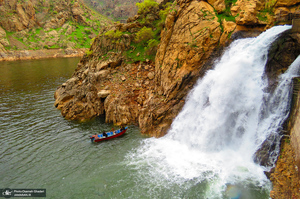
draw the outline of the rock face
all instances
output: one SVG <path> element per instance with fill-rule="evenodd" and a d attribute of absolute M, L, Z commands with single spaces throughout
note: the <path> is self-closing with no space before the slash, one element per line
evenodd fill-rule
<path fill-rule="evenodd" d="M 288 68 L 293 61 L 297 58 L 300 53 L 300 48 L 299 44 L 300 40 L 300 37 L 298 33 L 289 33 L 292 31 L 287 31 L 281 35 L 272 45 L 269 51 L 268 60 L 267 64 L 265 69 L 268 76 L 270 86 L 273 87 L 276 85 L 276 77 Z"/>
<path fill-rule="evenodd" d="M 90 50 L 93 54 L 84 56 L 72 78 L 60 87 L 55 94 L 56 101 L 55 106 L 61 109 L 64 116 L 69 119 L 85 120 L 105 113 L 106 121 L 119 124 L 138 123 L 144 133 L 150 133 L 156 136 L 161 136 L 165 134 L 172 121 L 183 105 L 185 96 L 197 79 L 205 70 L 204 64 L 216 48 L 221 35 L 220 25 L 212 6 L 203 1 L 180 1 L 166 19 L 165 28 L 161 33 L 161 42 L 158 48 L 155 62 L 130 64 L 124 63 L 124 54 L 111 52 L 116 49 L 116 52 L 130 50 L 130 44 L 134 39 L 131 35 L 123 34 L 117 41 L 103 31 L 96 39 Z M 111 31 L 128 31 L 134 33 L 142 27 L 134 18 L 127 24 L 117 24 L 107 29 Z M 158 11 L 154 11 L 151 17 L 155 21 Z M 99 56 L 109 60 L 99 61 Z"/>
<path fill-rule="evenodd" d="M 175 11 L 171 12 L 166 19 L 166 29 L 161 33 L 162 39 L 156 55 L 155 64 L 156 81 L 155 96 L 146 102 L 146 108 L 142 108 L 142 113 L 139 118 L 139 123 L 144 133 L 149 132 L 157 132 L 156 136 L 163 136 L 169 127 L 173 119 L 182 107 L 184 103 L 184 98 L 188 91 L 203 69 L 203 65 L 216 47 L 221 35 L 220 25 L 217 19 L 212 7 L 207 3 L 203 1 L 179 1 Z M 164 103 L 160 102 L 162 97 Z"/>
<path fill-rule="evenodd" d="M 291 136 L 292 144 L 296 152 L 296 158 L 295 156 L 296 163 L 298 168 L 300 168 L 300 130 L 299 132 L 300 126 L 300 121 L 299 116 L 300 107 L 299 100 L 300 102 L 299 84 L 299 77 L 298 79 L 294 81 L 297 81 L 297 83 L 295 83 L 295 90 L 298 90 L 297 100 L 295 102 L 295 110 L 296 110 L 295 114 L 296 116 L 294 120 L 295 122 L 293 126 L 291 128 Z"/>
<path fill-rule="evenodd" d="M 140 126 L 142 133 L 150 134 L 154 136 L 161 136 L 165 134 L 184 103 L 187 94 L 198 78 L 202 76 L 209 67 L 213 66 L 210 62 L 221 45 L 226 45 L 231 35 L 235 38 L 248 34 L 241 33 L 252 29 L 257 25 L 262 30 L 271 26 L 274 21 L 265 16 L 265 21 L 259 18 L 260 13 L 265 13 L 265 9 L 271 7 L 275 10 L 283 5 L 257 0 L 240 0 L 233 4 L 227 4 L 223 1 L 207 1 L 180 0 L 171 5 L 162 30 L 160 34 L 160 41 L 154 62 L 137 63 L 129 64 L 126 55 L 129 51 L 140 57 L 142 56 L 132 45 L 138 32 L 145 26 L 150 27 L 154 30 L 158 27 L 151 26 L 160 18 L 158 6 L 151 8 L 148 14 L 142 13 L 128 19 L 127 24 L 117 23 L 100 31 L 89 51 L 80 62 L 73 76 L 72 81 L 68 81 L 58 88 L 55 95 L 56 99 L 55 106 L 61 109 L 64 116 L 69 119 L 86 120 L 104 113 L 107 122 L 122 124 L 134 123 Z M 224 5 L 235 17 L 235 22 L 225 20 L 216 13 L 224 14 Z M 298 6 L 297 1 L 289 4 L 285 7 L 290 12 Z M 167 1 L 163 1 L 159 6 L 162 10 L 165 6 Z M 277 55 L 273 55 L 275 64 L 276 60 Z M 274 66 L 269 73 L 274 73 Z M 79 13 L 75 8 L 73 13 Z"/>
<path fill-rule="evenodd" d="M 231 11 L 233 16 L 237 16 L 236 19 L 237 24 L 242 25 L 253 25 L 258 23 L 258 16 L 257 18 L 258 11 L 262 9 L 265 1 L 255 0 L 249 0 L 251 1 L 245 0 L 239 0 L 235 3 L 237 4 L 231 8 Z"/>
<path fill-rule="evenodd" d="M 214 8 L 215 8 L 218 13 L 221 13 L 226 9 L 225 0 L 208 0 L 207 2 Z"/>
<path fill-rule="evenodd" d="M 9 45 L 9 43 L 6 37 L 6 33 L 5 30 L 0 27 L 0 53 L 4 52 L 6 51 L 4 47 Z"/>
<path fill-rule="evenodd" d="M 291 198 L 291 199 L 296 198 L 300 198 L 299 187 L 300 189 L 300 179 L 299 170 L 297 165 L 295 161 L 295 150 L 292 146 L 289 139 L 284 139 L 282 143 L 282 151 L 277 161 L 276 166 L 273 173 L 271 174 L 270 178 L 272 182 L 273 186 L 273 190 L 270 192 L 270 196 L 272 199 Z"/>
<path fill-rule="evenodd" d="M 293 110 L 290 117 L 291 118 L 289 123 L 288 126 L 290 128 L 291 144 L 295 152 L 295 165 L 297 165 L 299 177 L 300 175 L 300 169 L 299 171 L 300 165 L 300 113 L 300 87 L 300 77 L 296 78 L 294 78 L 293 91 L 294 89 L 293 95 L 294 93 L 292 104 L 293 105 L 292 110 Z"/>
<path fill-rule="evenodd" d="M 287 125 L 287 131 L 289 135 L 285 136 L 282 142 L 281 147 L 281 153 L 277 161 L 276 166 L 270 176 L 270 181 L 271 179 L 273 185 L 273 189 L 270 194 L 272 199 L 283 198 L 300 198 L 300 194 L 299 190 L 300 186 L 300 133 L 300 117 L 299 113 L 300 109 L 300 89 L 300 78 L 293 78 L 293 92 L 292 107 L 291 111 Z"/>
<path fill-rule="evenodd" d="M 62 110 L 62 114 L 68 119 L 74 119 L 82 121 L 105 113 L 106 118 L 106 122 L 112 122 L 120 125 L 121 124 L 135 123 L 137 120 L 139 110 L 144 101 L 145 96 L 149 95 L 149 90 L 154 88 L 153 79 L 140 79 L 137 74 L 144 76 L 147 74 L 154 72 L 154 67 L 151 63 L 133 64 L 129 66 L 125 66 L 121 56 L 115 56 L 115 59 L 97 63 L 89 61 L 88 57 L 84 57 L 78 65 L 78 67 L 72 78 L 59 87 L 55 93 L 55 106 Z M 125 79 L 121 80 L 124 75 Z"/>
<path fill-rule="evenodd" d="M 5 50 L 30 50 L 56 48 L 74 48 L 88 48 L 91 38 L 95 37 L 97 32 L 104 26 L 110 24 L 109 20 L 105 19 L 100 15 L 95 14 L 79 1 L 63 0 L 64 1 L 53 0 L 31 0 L 7 1 L 9 0 L 0 2 L 0 49 L 2 53 Z M 9 35 L 3 35 L 2 31 L 9 32 Z"/>
<path fill-rule="evenodd" d="M 12 32 L 19 31 L 32 28 L 36 26 L 43 26 L 51 28 L 60 27 L 69 19 L 72 18 L 80 20 L 83 20 L 84 24 L 88 22 L 82 19 L 86 18 L 84 17 L 87 13 L 91 15 L 88 10 L 83 7 L 79 2 L 75 1 L 66 0 L 60 1 L 56 0 L 52 1 L 47 0 L 39 1 L 26 0 L 16 1 L 7 1 L 5 0 L 0 6 L 1 13 L 0 24 L 6 31 Z"/>

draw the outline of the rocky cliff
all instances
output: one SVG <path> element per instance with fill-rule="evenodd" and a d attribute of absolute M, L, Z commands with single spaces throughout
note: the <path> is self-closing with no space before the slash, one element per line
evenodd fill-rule
<path fill-rule="evenodd" d="M 121 0 L 83 0 L 86 4 L 90 6 L 98 12 L 109 18 L 114 19 L 114 21 L 117 21 L 126 22 L 127 18 L 133 16 L 137 13 L 137 9 L 136 4 L 140 0 L 125 0 L 127 1 Z"/>
<path fill-rule="evenodd" d="M 262 30 L 281 22 L 285 23 L 289 14 L 297 12 L 299 5 L 297 0 L 286 4 L 282 1 L 272 2 L 274 1 L 240 0 L 236 2 L 218 1 L 203 1 L 179 0 L 172 3 L 164 1 L 158 6 L 148 6 L 152 9 L 139 12 L 136 16 L 129 18 L 127 24 L 117 23 L 100 31 L 89 51 L 80 62 L 72 78 L 58 88 L 55 94 L 56 99 L 55 106 L 61 109 L 64 116 L 69 119 L 86 120 L 104 113 L 107 122 L 113 122 L 117 124 L 125 124 L 134 123 L 139 125 L 142 132 L 156 136 L 161 136 L 165 134 L 172 121 L 184 104 L 185 96 L 192 87 L 197 79 L 204 74 L 207 69 L 211 67 L 210 63 L 220 51 L 218 50 L 232 39 L 241 36 L 245 31 Z M 152 59 L 143 51 L 144 47 L 137 46 L 137 36 L 145 26 L 158 35 L 159 44 L 156 48 L 156 57 Z M 165 19 L 161 17 L 162 10 L 167 12 Z M 141 39 L 138 43 L 144 43 Z"/>
<path fill-rule="evenodd" d="M 281 142 L 281 151 L 274 169 L 271 173 L 270 178 L 273 184 L 273 190 L 270 194 L 271 198 L 299 198 L 300 194 L 299 190 L 300 186 L 299 175 L 299 161 L 300 153 L 299 148 L 300 144 L 299 139 L 299 120 L 300 122 L 299 113 L 299 78 L 295 78 L 293 82 L 293 97 L 290 115 L 284 126 L 284 130 L 282 132 L 283 138 Z M 268 76 L 271 93 L 277 83 L 277 78 L 279 74 L 283 73 L 300 54 L 300 33 L 294 33 L 290 30 L 281 35 L 272 45 L 269 51 L 267 64 L 265 69 Z M 263 143 L 262 148 L 256 155 L 261 159 L 260 164 L 267 166 L 267 162 L 270 148 L 272 145 L 265 144 L 271 140 L 267 139 L 265 143 Z"/>
<path fill-rule="evenodd" d="M 95 37 L 100 29 L 110 23 L 110 21 L 86 7 L 82 2 L 77 0 L 75 1 L 67 0 L 61 1 L 39 0 L 0 0 L 0 58 L 5 60 L 18 57 L 18 52 L 14 57 L 14 51 L 24 50 L 57 49 L 69 49 L 90 48 L 91 39 Z"/>
<path fill-rule="evenodd" d="M 300 194 L 299 190 L 300 186 L 300 133 L 299 131 L 300 127 L 300 117 L 299 113 L 300 109 L 300 93 L 299 89 L 300 83 L 300 77 L 294 78 L 293 85 L 293 92 L 292 107 L 287 126 L 287 130 L 282 140 L 281 147 L 281 152 L 276 164 L 276 166 L 270 177 L 273 184 L 273 189 L 270 194 L 271 198 L 275 199 L 286 198 L 300 198 Z"/>

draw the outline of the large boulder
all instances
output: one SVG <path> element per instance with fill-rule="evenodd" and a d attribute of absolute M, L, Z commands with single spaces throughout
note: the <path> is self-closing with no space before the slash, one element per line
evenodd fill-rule
<path fill-rule="evenodd" d="M 300 3 L 300 0 L 277 0 L 275 5 L 277 6 L 275 7 L 288 7 L 296 5 Z"/>
<path fill-rule="evenodd" d="M 35 9 L 32 3 L 32 2 L 29 1 L 24 4 L 17 4 L 16 10 L 19 17 L 20 22 L 23 24 L 24 28 L 30 28 L 34 27 L 36 23 L 35 18 Z"/>
<path fill-rule="evenodd" d="M 254 25 L 258 24 L 259 21 L 257 15 L 258 15 L 258 11 L 262 9 L 264 5 L 264 1 L 262 0 L 238 0 L 235 5 L 231 7 L 231 12 L 233 16 L 236 16 L 236 23 L 239 25 Z"/>
<path fill-rule="evenodd" d="M 9 42 L 6 37 L 6 32 L 1 26 L 0 28 L 0 40 L 1 48 L 2 50 L 0 51 L 5 51 L 4 47 L 9 45 Z"/>
<path fill-rule="evenodd" d="M 78 2 L 77 3 L 76 1 L 72 7 L 72 11 L 71 9 L 74 18 L 77 22 L 85 24 L 88 24 L 86 18 L 84 16 L 85 13 L 84 10 L 82 10 Z"/>
<path fill-rule="evenodd" d="M 225 0 L 208 0 L 207 2 L 219 13 L 223 12 L 226 8 L 225 4 Z"/>
<path fill-rule="evenodd" d="M 220 39 L 220 43 L 221 45 L 225 45 L 226 41 L 228 41 L 228 38 L 231 33 L 234 32 L 235 28 L 236 30 L 237 24 L 231 21 L 226 21 L 225 19 L 222 21 L 223 31 L 222 35 Z"/>

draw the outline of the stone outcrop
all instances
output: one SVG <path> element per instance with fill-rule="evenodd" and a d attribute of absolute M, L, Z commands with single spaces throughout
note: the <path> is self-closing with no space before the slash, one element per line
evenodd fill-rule
<path fill-rule="evenodd" d="M 7 51 L 5 50 L 5 46 L 8 46 L 9 44 L 9 43 L 6 37 L 6 33 L 4 29 L 0 27 L 0 53 Z"/>
<path fill-rule="evenodd" d="M 162 136 L 169 127 L 173 119 L 182 107 L 184 103 L 184 98 L 188 91 L 203 69 L 203 65 L 209 57 L 217 45 L 221 35 L 220 25 L 217 19 L 212 7 L 207 3 L 203 1 L 179 1 L 176 10 L 168 15 L 165 25 L 166 29 L 161 33 L 162 39 L 156 55 L 155 64 L 156 82 L 155 95 L 145 103 L 146 107 L 142 109 L 142 113 L 139 118 L 139 122 L 142 132 L 156 132 L 156 136 Z"/>
<path fill-rule="evenodd" d="M 244 35 L 253 36 L 246 32 L 258 25 L 262 31 L 272 25 L 273 20 L 261 21 L 258 16 L 261 11 L 271 4 L 261 0 L 253 0 L 249 1 L 241 0 L 231 5 L 231 12 L 235 18 L 235 22 L 218 19 L 217 13 L 224 13 L 225 1 L 202 1 L 180 0 L 172 5 L 161 32 L 161 40 L 156 52 L 155 62 L 127 64 L 126 53 L 136 50 L 132 45 L 135 40 L 136 33 L 144 26 L 157 28 L 153 26 L 154 21 L 159 19 L 159 10 L 155 7 L 147 15 L 143 13 L 128 19 L 126 24 L 118 23 L 100 30 L 99 34 L 96 38 L 89 51 L 81 61 L 72 77 L 78 80 L 69 85 L 67 81 L 64 86 L 59 87 L 56 93 L 56 100 L 55 105 L 62 110 L 63 115 L 70 119 L 86 120 L 105 113 L 106 121 L 121 124 L 135 123 L 140 126 L 142 133 L 150 134 L 156 136 L 161 136 L 165 134 L 171 123 L 184 104 L 185 97 L 198 78 L 202 76 L 207 69 L 211 67 L 209 63 L 217 49 L 221 49 L 219 45 L 227 45 L 230 37 L 238 38 Z M 89 98 L 87 92 L 88 88 L 92 90 Z M 159 7 L 163 8 L 166 1 L 163 1 Z M 117 82 L 113 90 L 111 82 Z M 144 72 L 139 72 L 139 68 L 145 68 Z M 259 32 L 252 31 L 255 36 Z M 298 5 L 291 3 L 292 7 Z M 136 71 L 137 75 L 130 72 Z M 128 81 L 132 82 L 126 85 Z M 140 55 L 139 51 L 136 56 Z"/>
<path fill-rule="evenodd" d="M 221 13 L 226 9 L 225 0 L 208 0 L 207 2 L 219 13 Z"/>
<path fill-rule="evenodd" d="M 292 107 L 289 119 L 287 126 L 287 131 L 288 135 L 285 135 L 282 141 L 281 148 L 281 153 L 277 161 L 276 166 L 271 174 L 270 178 L 273 184 L 273 189 L 270 194 L 272 199 L 287 198 L 300 198 L 300 194 L 299 190 L 300 186 L 300 133 L 300 117 L 299 113 L 300 109 L 300 78 L 293 78 L 293 92 Z"/>
<path fill-rule="evenodd" d="M 5 50 L 26 50 L 56 48 L 72 48 L 74 49 L 89 45 L 89 42 L 101 28 L 111 23 L 108 19 L 94 13 L 89 9 L 80 1 L 62 0 L 64 1 L 54 0 L 45 0 L 41 1 L 29 0 L 11 1 L 5 0 L 0 5 L 0 31 L 10 32 L 10 34 L 3 36 L 0 32 L 0 48 L 2 53 Z M 85 27 L 84 31 L 80 31 L 82 25 Z M 72 33 L 76 30 L 76 34 Z M 81 39 L 76 35 L 80 35 Z"/>
<path fill-rule="evenodd" d="M 74 119 L 82 121 L 105 113 L 106 117 L 106 122 L 112 122 L 118 124 L 122 124 L 135 123 L 137 120 L 139 109 L 143 103 L 143 99 L 149 94 L 149 90 L 153 89 L 153 79 L 148 78 L 144 79 L 140 78 L 142 76 L 148 76 L 145 74 L 153 73 L 155 67 L 150 63 L 125 65 L 122 60 L 122 56 L 114 56 L 115 59 L 95 63 L 90 61 L 85 56 L 78 65 L 78 67 L 72 78 L 59 87 L 55 93 L 55 106 L 62 110 L 62 114 L 68 119 Z"/>
<path fill-rule="evenodd" d="M 294 78 L 293 85 L 293 93 L 292 110 L 290 118 L 291 118 L 289 123 L 290 135 L 291 144 L 295 152 L 295 165 L 296 165 L 298 169 L 298 173 L 300 176 L 300 169 L 299 171 L 300 165 L 300 77 L 296 77 L 298 78 Z"/>
<path fill-rule="evenodd" d="M 289 7 L 299 4 L 300 2 L 299 0 L 277 0 L 276 5 L 276 7 Z"/>
<path fill-rule="evenodd" d="M 173 119 L 184 104 L 184 98 L 199 76 L 204 73 L 204 64 L 217 46 L 221 35 L 220 25 L 212 6 L 203 1 L 179 1 L 172 12 L 168 15 L 165 24 L 165 28 L 161 33 L 162 38 L 158 49 L 154 67 L 152 62 L 146 63 L 126 64 L 124 54 L 111 51 L 123 52 L 132 48 L 131 43 L 135 38 L 129 34 L 124 34 L 117 39 L 105 33 L 109 31 L 127 31 L 134 34 L 142 27 L 137 21 L 139 16 L 129 20 L 128 24 L 117 24 L 102 31 L 96 39 L 90 50 L 92 54 L 86 55 L 79 65 L 74 74 L 71 82 L 67 82 L 58 88 L 55 95 L 56 99 L 55 106 L 61 109 L 64 116 L 69 119 L 85 120 L 105 113 L 106 121 L 119 124 L 138 123 L 144 133 L 150 133 L 156 136 L 161 136 L 165 134 Z M 149 20 L 156 20 L 158 16 L 158 10 L 154 11 Z M 92 89 L 89 98 L 85 92 L 87 90 Z M 116 81 L 119 85 L 112 86 L 110 82 Z M 99 57 L 104 60 L 99 61 Z M 136 74 L 131 72 L 136 70 Z"/>
<path fill-rule="evenodd" d="M 270 193 L 270 197 L 273 199 L 281 199 L 285 198 L 289 199 L 289 198 L 293 199 L 300 198 L 300 194 L 299 190 L 300 186 L 300 179 L 299 170 L 297 164 L 295 160 L 295 148 L 292 147 L 290 139 L 284 138 L 282 142 L 281 151 L 281 153 L 277 161 L 276 166 L 273 172 L 270 177 L 271 181 L 272 181 L 273 187 L 272 191 Z"/>
<path fill-rule="evenodd" d="M 237 16 L 236 19 L 236 23 L 239 25 L 254 25 L 262 22 L 259 21 L 257 15 L 259 10 L 260 10 L 263 8 L 264 4 L 265 1 L 261 0 L 249 0 L 251 1 L 245 0 L 238 0 L 234 6 L 232 7 L 231 8 L 231 12 L 233 16 Z"/>
<path fill-rule="evenodd" d="M 278 0 L 274 5 L 274 9 L 275 19 L 279 21 L 285 21 L 289 20 L 289 15 L 293 15 L 295 14 L 299 15 L 300 13 L 299 9 L 300 7 L 300 0 L 294 0 L 288 1 L 282 0 Z"/>
<path fill-rule="evenodd" d="M 5 1 L 0 5 L 0 9 L 2 13 L 2 17 L 0 19 L 0 25 L 7 31 L 12 32 L 19 31 L 32 28 L 38 25 L 39 26 L 44 25 L 51 22 L 56 23 L 55 26 L 58 26 L 56 18 L 65 19 L 71 17 L 71 15 L 67 14 L 63 14 L 64 12 L 58 12 L 63 10 L 67 13 L 68 9 L 70 14 L 71 5 L 71 1 L 67 0 L 61 1 L 56 1 L 50 2 L 49 0 L 41 1 L 34 1 L 28 0 L 30 1 Z M 37 15 L 37 10 L 41 14 Z M 54 10 L 51 10 L 52 6 L 54 7 Z M 9 24 L 7 22 L 9 18 Z M 55 7 L 52 5 L 56 5 Z"/>
<path fill-rule="evenodd" d="M 223 46 L 225 46 L 227 41 L 228 41 L 228 39 L 229 35 L 235 31 L 237 26 L 237 24 L 231 21 L 226 21 L 225 18 L 222 22 L 223 29 L 224 29 L 220 39 L 220 44 Z"/>

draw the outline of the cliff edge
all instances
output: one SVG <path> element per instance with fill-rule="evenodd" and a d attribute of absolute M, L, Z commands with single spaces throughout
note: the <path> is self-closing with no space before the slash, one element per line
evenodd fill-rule
<path fill-rule="evenodd" d="M 83 54 L 81 48 L 84 52 L 89 48 L 93 38 L 98 34 L 99 29 L 107 25 L 111 24 L 110 20 L 93 11 L 87 7 L 79 0 L 65 0 L 61 1 L 55 0 L 18 0 L 20 1 L 0 0 L 0 61 L 36 58 L 41 57 L 55 57 L 55 53 L 58 56 L 74 56 Z M 43 56 L 47 49 L 50 49 L 47 55 Z M 60 52 L 59 49 L 65 49 Z M 40 52 L 33 52 L 38 50 Z"/>
<path fill-rule="evenodd" d="M 85 121 L 97 116 L 104 115 L 106 121 L 119 125 L 137 124 L 143 133 L 158 137 L 165 135 L 173 120 L 184 105 L 187 94 L 192 88 L 198 78 L 204 75 L 205 71 L 211 68 L 214 62 L 222 53 L 222 49 L 228 45 L 232 40 L 243 37 L 256 36 L 262 31 L 275 25 L 291 23 L 290 19 L 298 14 L 300 6 L 300 0 L 287 1 L 283 0 L 274 1 L 254 0 L 223 1 L 219 0 L 198 1 L 192 0 L 181 0 L 170 2 L 166 0 L 160 3 L 150 0 L 140 4 L 138 14 L 128 19 L 126 23 L 116 23 L 101 30 L 95 39 L 91 47 L 78 64 L 77 68 L 70 79 L 57 88 L 55 95 L 55 105 L 67 119 Z M 299 33 L 283 36 L 282 45 L 272 46 L 275 50 L 271 52 L 266 71 L 271 78 L 270 85 L 276 84 L 276 76 L 284 71 L 299 53 Z M 290 133 L 294 152 L 299 145 L 297 131 Z M 274 185 L 274 192 L 270 193 L 273 198 L 280 198 L 278 190 Z M 300 161 L 289 153 L 281 154 L 297 162 Z M 271 177 L 281 172 L 276 170 L 270 178 L 275 186 L 277 178 Z M 296 117 L 294 129 L 298 129 L 297 125 L 300 119 Z M 278 184 L 282 187 L 283 180 Z M 289 166 L 296 165 L 290 162 Z"/>
<path fill-rule="evenodd" d="M 164 135 L 183 105 L 187 94 L 198 78 L 204 74 L 206 70 L 212 67 L 213 60 L 220 55 L 222 47 L 232 40 L 244 36 L 254 36 L 277 23 L 287 23 L 289 15 L 297 12 L 299 5 L 299 1 L 285 3 L 285 1 L 269 2 L 253 0 L 248 1 L 240 0 L 235 2 L 219 1 L 205 1 L 180 0 L 173 2 L 164 1 L 159 4 L 154 1 L 147 1 L 139 7 L 138 14 L 128 20 L 126 24 L 118 23 L 100 30 L 99 34 L 95 39 L 90 49 L 81 60 L 72 78 L 58 88 L 55 94 L 55 106 L 62 110 L 62 115 L 69 119 L 84 121 L 100 115 L 105 115 L 106 121 L 118 124 L 138 124 L 144 133 L 159 137 Z"/>

